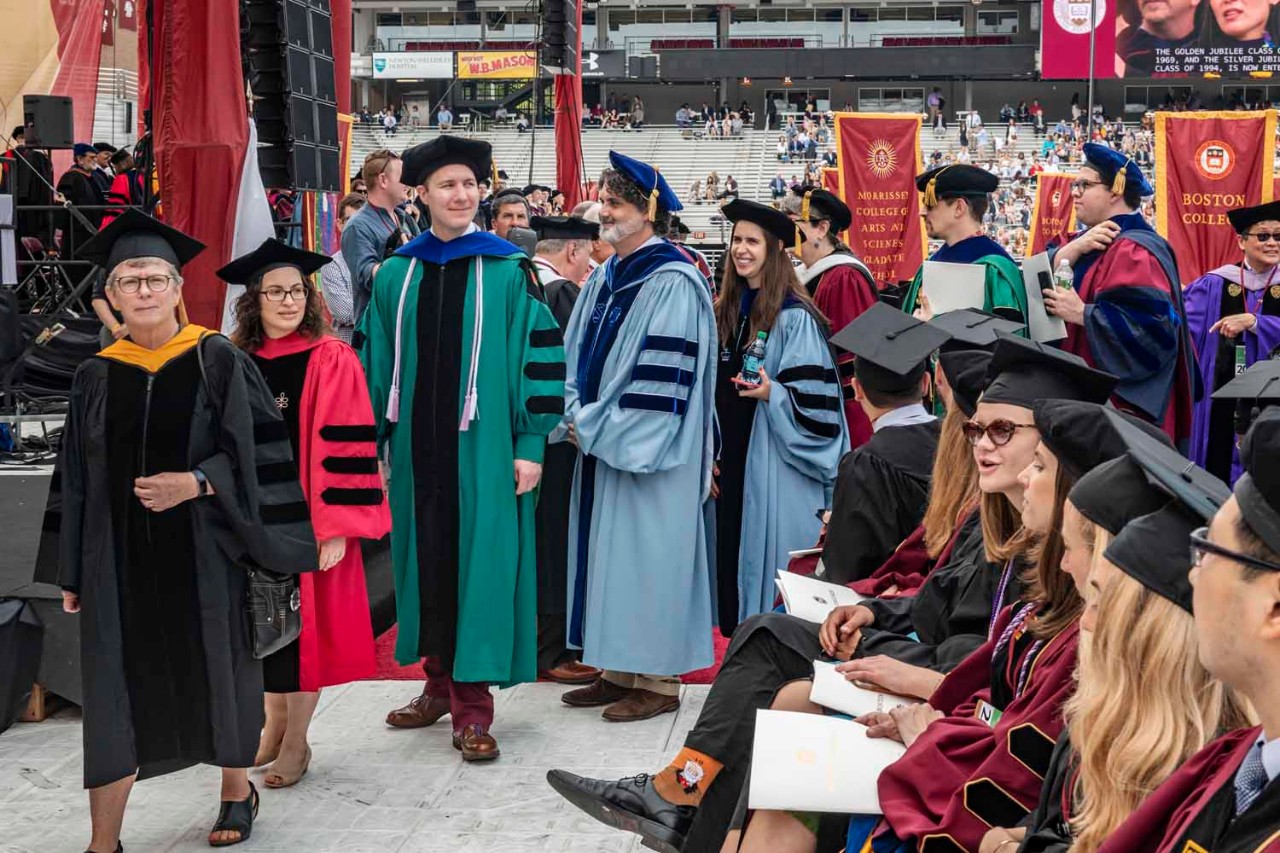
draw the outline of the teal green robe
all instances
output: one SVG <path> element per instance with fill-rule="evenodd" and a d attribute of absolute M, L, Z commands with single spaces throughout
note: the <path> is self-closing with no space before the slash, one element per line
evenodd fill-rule
<path fill-rule="evenodd" d="M 542 300 L 532 267 L 516 247 L 490 234 L 474 232 L 446 243 L 427 231 L 382 264 L 373 282 L 371 300 L 361 321 L 362 353 L 374 409 L 380 453 L 390 469 L 389 497 L 393 517 L 392 548 L 399 630 L 395 653 L 398 662 L 408 665 L 427 655 L 438 656 L 457 681 L 512 684 L 536 679 L 536 612 L 535 492 L 515 495 L 514 460 L 542 461 L 546 436 L 563 417 L 564 354 L 560 328 Z M 471 374 L 477 299 L 483 282 L 479 354 L 473 383 Z M 397 396 L 396 329 L 401 331 Z M 467 397 L 474 386 L 474 418 Z"/>
<path fill-rule="evenodd" d="M 949 246 L 944 245 L 928 259 L 936 262 L 979 264 L 986 268 L 983 310 L 1010 320 L 1024 323 L 1024 327 L 1016 333 L 1026 337 L 1025 323 L 1027 311 L 1025 288 L 1020 269 L 1010 255 L 995 241 L 984 235 L 976 235 Z M 922 285 L 923 265 L 907 288 L 902 304 L 903 310 L 910 314 L 916 309 Z"/>

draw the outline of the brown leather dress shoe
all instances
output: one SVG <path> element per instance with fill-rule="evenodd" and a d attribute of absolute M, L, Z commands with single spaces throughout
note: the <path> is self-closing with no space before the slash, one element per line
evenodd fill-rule
<path fill-rule="evenodd" d="M 424 693 L 416 697 L 407 705 L 392 711 L 386 716 L 386 724 L 392 727 L 408 729 L 426 727 L 435 723 L 451 711 L 450 700 L 445 697 L 430 697 Z"/>
<path fill-rule="evenodd" d="M 541 676 L 558 683 L 574 685 L 584 685 L 592 683 L 601 675 L 601 670 L 584 664 L 578 661 L 574 660 L 565 662 L 554 668 L 540 672 Z"/>
<path fill-rule="evenodd" d="M 628 696 L 610 705 L 601 714 L 605 720 L 613 722 L 627 722 L 645 720 L 662 714 L 676 711 L 679 706 L 679 696 L 665 695 L 637 688 L 630 691 Z"/>
<path fill-rule="evenodd" d="M 463 730 L 458 740 L 463 760 L 469 762 L 489 761 L 499 757 L 500 751 L 495 738 L 483 727 L 478 724 L 469 724 Z"/>
<path fill-rule="evenodd" d="M 567 692 L 561 696 L 561 701 L 572 707 L 595 707 L 609 705 L 623 699 L 630 692 L 630 688 L 625 688 L 608 681 L 602 677 L 598 678 L 588 686 Z"/>

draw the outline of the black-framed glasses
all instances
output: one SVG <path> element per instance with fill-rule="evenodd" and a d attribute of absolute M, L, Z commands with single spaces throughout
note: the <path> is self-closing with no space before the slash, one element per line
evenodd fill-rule
<path fill-rule="evenodd" d="M 114 287 L 120 292 L 128 294 L 135 294 L 145 285 L 148 291 L 152 293 L 163 293 L 169 288 L 173 281 L 173 277 L 165 273 L 143 277 L 135 276 L 120 277 L 115 280 Z"/>
<path fill-rule="evenodd" d="M 1019 429 L 1036 429 L 1035 424 L 1018 424 L 1006 419 L 998 419 L 985 426 L 973 421 L 967 421 L 962 426 L 962 432 L 964 436 L 972 446 L 976 446 L 982 439 L 985 434 L 996 447 L 1007 445 Z"/>
<path fill-rule="evenodd" d="M 1259 243 L 1276 242 L 1280 242 L 1280 233 L 1264 232 L 1254 232 L 1247 235 L 1255 238 Z"/>
<path fill-rule="evenodd" d="M 1107 182 L 1101 181 L 1091 181 L 1084 179 L 1075 179 L 1070 184 L 1070 191 L 1082 193 L 1092 186 L 1101 186 Z"/>
<path fill-rule="evenodd" d="M 286 297 L 290 297 L 296 302 L 301 302 L 305 301 L 309 292 L 309 288 L 301 284 L 297 284 L 292 287 L 287 289 L 280 287 L 270 287 L 263 290 L 262 294 L 269 302 L 284 302 Z"/>
<path fill-rule="evenodd" d="M 1208 527 L 1201 527 L 1190 533 L 1190 552 L 1192 565 L 1197 567 L 1201 566 L 1207 554 L 1213 554 L 1245 565 L 1260 570 L 1280 572 L 1280 564 L 1243 554 L 1213 543 L 1208 538 Z"/>

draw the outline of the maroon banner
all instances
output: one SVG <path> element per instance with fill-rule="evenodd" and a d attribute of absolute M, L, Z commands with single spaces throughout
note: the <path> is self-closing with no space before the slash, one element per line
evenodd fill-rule
<path fill-rule="evenodd" d="M 1106 0 L 1094 0 L 1094 8 L 1091 13 L 1089 0 L 1044 0 L 1041 17 L 1041 76 L 1045 79 L 1083 79 L 1089 76 L 1090 37 L 1091 23 L 1095 26 L 1093 71 L 1095 77 L 1108 78 L 1116 76 L 1116 17 L 1115 4 Z"/>
<path fill-rule="evenodd" d="M 49 94 L 72 98 L 73 118 L 75 141 L 91 142 L 102 44 L 105 0 L 49 0 L 59 36 L 57 51 L 60 64 Z M 70 151 L 54 151 L 55 173 L 59 175 L 71 166 Z"/>
<path fill-rule="evenodd" d="M 1156 153 L 1156 228 L 1175 249 L 1182 283 L 1188 283 L 1208 271 L 1240 259 L 1238 239 L 1226 216 L 1228 210 L 1272 201 L 1275 186 L 1274 154 L 1275 150 L 1276 114 L 1275 110 L 1249 112 L 1157 113 L 1155 131 Z"/>
<path fill-rule="evenodd" d="M 1071 190 L 1071 183 L 1076 175 L 1050 172 L 1040 172 L 1037 177 L 1037 187 L 1031 220 L 1030 232 L 1025 255 L 1031 257 L 1045 251 L 1050 242 L 1060 245 L 1064 244 L 1075 227 L 1074 199 Z"/>
<path fill-rule="evenodd" d="M 835 120 L 838 166 L 839 194 L 851 210 L 855 226 L 848 233 L 849 245 L 870 269 L 879 284 L 892 284 L 911 279 L 924 261 L 926 243 L 919 196 L 913 179 L 923 170 L 919 142 L 921 117 L 917 115 L 857 113 L 836 113 Z"/>
<path fill-rule="evenodd" d="M 556 142 L 556 174 L 557 188 L 565 195 L 565 210 L 570 211 L 586 197 L 584 189 L 584 160 L 581 143 L 582 107 L 583 102 L 581 68 L 582 41 L 581 37 L 582 3 L 575 4 L 577 11 L 577 26 L 573 29 L 577 39 L 574 53 L 576 62 L 573 75 L 555 75 L 554 90 L 554 103 L 555 107 L 554 134 Z"/>

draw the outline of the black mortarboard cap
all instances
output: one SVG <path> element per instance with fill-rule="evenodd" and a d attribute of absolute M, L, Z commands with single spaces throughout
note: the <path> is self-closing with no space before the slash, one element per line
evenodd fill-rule
<path fill-rule="evenodd" d="M 1228 219 L 1234 230 L 1239 234 L 1243 234 L 1251 227 L 1259 222 L 1266 221 L 1280 221 L 1280 201 L 1274 201 L 1255 206 L 1238 208 L 1227 212 Z"/>
<path fill-rule="evenodd" d="M 499 169 L 497 172 L 497 178 L 504 181 L 509 179 L 509 175 L 505 170 Z"/>
<path fill-rule="evenodd" d="M 108 152 L 115 153 L 118 149 L 109 143 L 103 142 L 93 143 L 93 147 L 98 153 Z"/>
<path fill-rule="evenodd" d="M 926 368 L 928 357 L 949 338 L 945 332 L 906 313 L 877 302 L 829 339 L 832 343 L 856 356 L 855 375 L 861 383 L 871 389 L 891 394 L 909 392 L 919 381 Z"/>
<path fill-rule="evenodd" d="M 122 261 L 145 257 L 156 257 L 166 260 L 180 268 L 203 251 L 205 244 L 135 208 L 126 208 L 124 212 L 84 243 L 78 251 L 78 258 L 97 264 L 109 272 Z"/>
<path fill-rule="evenodd" d="M 1068 498 L 1084 517 L 1106 529 L 1112 536 L 1117 535 L 1131 519 L 1157 511 L 1169 502 L 1168 494 L 1152 484 L 1141 467 L 1128 454 L 1100 464 L 1082 476 L 1070 490 Z"/>
<path fill-rule="evenodd" d="M 756 202 L 742 199 L 735 199 L 721 206 L 721 211 L 726 218 L 735 223 L 742 221 L 752 222 L 783 242 L 784 246 L 789 246 L 798 241 L 803 241 L 803 236 L 792 219 L 776 208 Z"/>
<path fill-rule="evenodd" d="M 536 191 L 544 191 L 550 193 L 552 192 L 552 188 L 537 183 L 525 186 L 522 190 L 523 195 L 527 196 Z"/>
<path fill-rule="evenodd" d="M 952 339 L 942 346 L 944 351 L 951 349 L 960 349 L 993 348 L 998 340 L 997 332 L 1011 333 L 1021 328 L 1023 324 L 1001 318 L 993 314 L 975 309 L 958 309 L 934 316 L 929 322 L 949 334 Z"/>
<path fill-rule="evenodd" d="M 1190 510 L 1207 522 L 1231 494 L 1226 484 L 1168 446 L 1137 427 L 1121 413 L 1113 409 L 1107 409 L 1105 413 L 1125 444 L 1128 454 L 1143 470 L 1149 481 L 1180 501 Z"/>
<path fill-rule="evenodd" d="M 1257 362 L 1242 373 L 1232 379 L 1212 394 L 1212 399 L 1239 399 L 1246 400 L 1261 399 L 1271 401 L 1280 400 L 1280 359 L 1269 359 Z"/>
<path fill-rule="evenodd" d="M 564 239 L 569 240 L 594 240 L 599 238 L 599 224 L 586 221 L 580 217 L 556 216 L 533 216 L 529 225 L 537 234 L 538 240 Z"/>
<path fill-rule="evenodd" d="M 1061 466 L 1076 479 L 1102 463 L 1123 455 L 1127 452 L 1127 446 L 1106 413 L 1108 407 L 1097 403 L 1059 399 L 1038 400 L 1033 407 L 1033 416 L 1042 441 L 1054 455 Z M 1134 426 L 1171 449 L 1173 445 L 1165 433 L 1154 426 L 1133 416 L 1121 413 Z"/>
<path fill-rule="evenodd" d="M 928 170 L 915 178 L 916 188 L 925 195 L 925 206 L 931 206 L 939 200 L 948 198 L 985 196 L 998 188 L 999 176 L 975 166 L 964 164 L 955 164 Z"/>
<path fill-rule="evenodd" d="M 939 363 L 952 392 L 956 405 L 966 417 L 972 418 L 976 411 L 978 400 L 985 385 L 987 367 L 991 357 L 990 351 L 983 349 L 949 349 L 944 347 L 939 355 Z"/>
<path fill-rule="evenodd" d="M 845 231 L 851 226 L 853 218 L 851 210 L 838 196 L 824 189 L 811 186 L 797 186 L 792 191 L 802 199 L 800 221 L 813 221 L 815 212 L 819 219 L 825 218 L 831 221 L 831 230 L 833 234 Z M 807 218 L 804 204 L 806 199 L 808 203 Z"/>
<path fill-rule="evenodd" d="M 1280 409 L 1269 409 L 1256 420 L 1241 444 L 1240 457 L 1245 472 L 1236 482 L 1234 491 L 1243 519 L 1250 529 L 1263 540 L 1272 551 L 1280 552 Z"/>
<path fill-rule="evenodd" d="M 1005 333 L 998 333 L 998 340 L 988 370 L 988 385 L 982 396 L 982 402 L 1002 403 L 1032 408 L 1036 400 L 1050 398 L 1103 402 L 1108 399 L 1117 381 L 1113 375 L 1091 368 L 1082 358 L 1051 346 Z"/>
<path fill-rule="evenodd" d="M 478 181 L 492 174 L 492 146 L 485 141 L 444 134 L 403 151 L 403 182 L 410 186 L 424 185 L 432 173 L 445 166 L 459 164 L 470 167 Z"/>
<path fill-rule="evenodd" d="M 690 233 L 690 228 L 676 215 L 672 215 L 670 227 L 672 232 L 682 235 L 686 235 Z"/>
<path fill-rule="evenodd" d="M 246 284 L 269 270 L 285 266 L 295 267 L 305 275 L 310 275 L 332 261 L 331 257 L 291 246 L 275 238 L 269 238 L 251 252 L 233 260 L 218 270 L 216 274 L 225 281 L 235 284 Z"/>
<path fill-rule="evenodd" d="M 1192 613 L 1192 589 L 1189 578 L 1190 562 L 1190 534 L 1204 524 L 1201 519 L 1187 510 L 1179 501 L 1173 500 L 1157 511 L 1133 519 L 1117 534 L 1104 551 L 1106 559 L 1146 588 L 1172 602 L 1189 613 Z"/>

